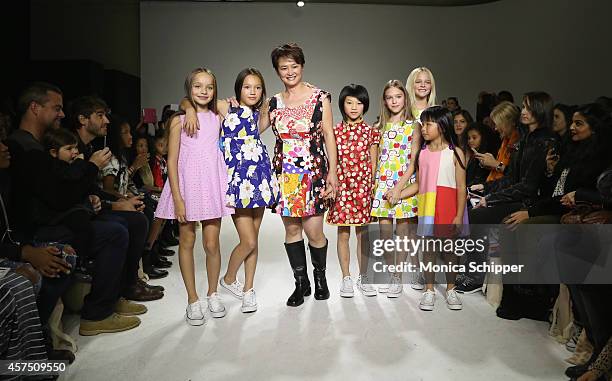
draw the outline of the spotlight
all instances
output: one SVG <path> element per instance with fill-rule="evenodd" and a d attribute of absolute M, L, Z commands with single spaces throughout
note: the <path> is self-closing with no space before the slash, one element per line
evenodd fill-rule
<path fill-rule="evenodd" d="M 298 1 L 297 4 L 298 7 L 304 7 L 305 3 L 304 1 Z"/>

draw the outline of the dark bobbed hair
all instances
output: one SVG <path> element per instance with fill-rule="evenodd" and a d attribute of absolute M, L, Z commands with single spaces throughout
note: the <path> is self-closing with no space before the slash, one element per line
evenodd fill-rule
<path fill-rule="evenodd" d="M 263 76 L 260 71 L 254 68 L 246 68 L 241 71 L 237 76 L 234 87 L 235 95 L 236 99 L 240 102 L 241 95 L 241 91 L 244 81 L 247 76 L 252 75 L 256 76 L 260 79 L 262 86 L 262 93 L 261 97 L 257 103 L 253 106 L 256 111 L 260 109 L 266 97 L 266 91 L 265 82 Z"/>
<path fill-rule="evenodd" d="M 369 108 L 369 95 L 367 89 L 363 86 L 359 84 L 351 84 L 344 87 L 341 91 L 339 97 L 339 108 L 343 118 L 346 121 L 347 117 L 344 110 L 344 103 L 346 98 L 350 96 L 358 99 L 362 103 L 364 107 L 363 114 L 365 115 Z"/>
<path fill-rule="evenodd" d="M 278 62 L 280 58 L 290 58 L 294 60 L 298 64 L 303 66 L 305 63 L 305 59 L 303 51 L 297 44 L 292 42 L 293 43 L 287 43 L 277 47 L 271 52 L 271 58 L 274 69 L 278 72 Z"/>

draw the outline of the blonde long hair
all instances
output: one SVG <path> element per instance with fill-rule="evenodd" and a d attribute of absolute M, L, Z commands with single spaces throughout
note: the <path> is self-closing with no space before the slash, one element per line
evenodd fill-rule
<path fill-rule="evenodd" d="M 385 94 L 388 89 L 393 87 L 399 89 L 404 94 L 405 100 L 404 107 L 402 113 L 402 120 L 411 120 L 413 119 L 411 103 L 407 90 L 399 80 L 394 79 L 387 82 L 383 90 L 381 99 L 379 121 L 376 127 L 381 128 L 381 129 L 385 127 L 391 116 L 385 102 Z"/>
<path fill-rule="evenodd" d="M 406 81 L 406 88 L 410 97 L 411 104 L 415 104 L 416 100 L 416 96 L 414 86 L 417 77 L 422 71 L 428 74 L 430 78 L 432 87 L 431 86 L 431 91 L 428 97 L 428 107 L 436 105 L 436 91 L 435 80 L 433 74 L 429 68 L 425 67 L 417 67 L 410 73 Z"/>

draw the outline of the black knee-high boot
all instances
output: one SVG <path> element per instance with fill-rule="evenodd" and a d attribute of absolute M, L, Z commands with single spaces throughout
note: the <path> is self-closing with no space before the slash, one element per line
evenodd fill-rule
<path fill-rule="evenodd" d="M 285 243 L 285 247 L 289 261 L 293 271 L 295 280 L 295 289 L 294 291 L 287 301 L 287 305 L 295 307 L 304 303 L 304 296 L 309 296 L 311 293 L 311 286 L 307 276 L 306 259 L 304 240 L 291 243 Z"/>
<path fill-rule="evenodd" d="M 311 255 L 311 260 L 314 268 L 313 272 L 315 288 L 315 299 L 319 300 L 323 300 L 328 299 L 330 295 L 326 280 L 325 274 L 326 266 L 326 260 L 328 244 L 326 240 L 325 246 L 321 248 L 315 248 L 309 244 L 309 247 Z"/>

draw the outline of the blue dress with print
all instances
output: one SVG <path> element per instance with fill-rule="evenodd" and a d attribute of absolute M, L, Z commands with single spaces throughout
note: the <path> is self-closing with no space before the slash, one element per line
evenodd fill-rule
<path fill-rule="evenodd" d="M 226 204 L 231 207 L 240 208 L 270 207 L 278 203 L 278 185 L 275 174 L 272 172 L 270 159 L 267 152 L 265 144 L 261 141 L 257 124 L 259 115 L 258 111 L 253 111 L 244 105 L 239 107 L 230 107 L 227 115 L 223 121 L 221 139 L 225 162 L 228 168 L 228 189 L 226 195 Z"/>

